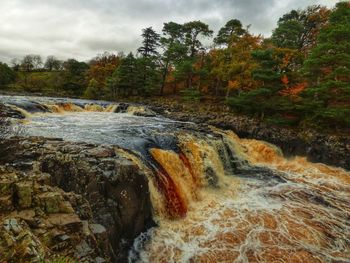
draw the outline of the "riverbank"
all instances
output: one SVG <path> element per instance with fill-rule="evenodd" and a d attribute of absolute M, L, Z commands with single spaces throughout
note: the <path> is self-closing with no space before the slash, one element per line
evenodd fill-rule
<path fill-rule="evenodd" d="M 130 104 L 140 106 L 145 105 L 154 112 L 174 120 L 189 122 L 193 122 L 197 124 L 205 124 L 214 126 L 218 128 L 234 131 L 239 137 L 266 141 L 280 147 L 286 157 L 296 156 L 306 156 L 310 162 L 319 162 L 330 165 L 337 166 L 350 170 L 350 131 L 344 130 L 316 130 L 309 127 L 297 127 L 276 125 L 262 121 L 259 119 L 233 113 L 228 106 L 217 101 L 191 102 L 185 101 L 178 97 L 165 99 L 159 98 L 151 98 L 145 99 L 135 98 L 131 98 L 122 102 L 117 102 L 119 109 L 126 109 Z M 16 113 L 12 111 L 6 115 L 13 115 Z"/>
<path fill-rule="evenodd" d="M 346 131 L 327 131 L 321 132 L 307 128 L 297 127 L 285 127 L 271 124 L 246 116 L 233 114 L 226 105 L 214 103 L 208 104 L 181 102 L 174 100 L 146 100 L 142 102 L 157 113 L 173 120 L 193 122 L 199 124 L 206 124 L 214 126 L 218 128 L 234 131 L 239 137 L 266 141 L 281 148 L 286 157 L 297 156 L 306 156 L 310 162 L 319 162 L 330 165 L 337 166 L 350 170 L 350 134 Z"/>

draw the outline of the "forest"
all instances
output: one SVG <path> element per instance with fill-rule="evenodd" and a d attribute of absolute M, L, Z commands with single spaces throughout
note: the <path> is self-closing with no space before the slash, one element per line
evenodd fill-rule
<path fill-rule="evenodd" d="M 277 26 L 268 38 L 250 33 L 250 25 L 244 25 L 237 19 L 229 20 L 215 35 L 208 25 L 200 21 L 192 21 L 182 24 L 171 22 L 164 23 L 162 31 L 157 33 L 152 27 L 147 27 L 142 30 L 142 44 L 135 53 L 124 54 L 123 52 L 116 54 L 105 52 L 86 62 L 78 61 L 74 58 L 62 61 L 54 56 L 47 57 L 45 61 L 38 55 L 26 55 L 21 60 L 13 59 L 10 64 L 0 63 L 0 91 L 7 91 L 110 100 L 150 97 L 174 97 L 203 104 L 208 100 L 214 100 L 218 103 L 226 103 L 234 112 L 256 117 L 273 124 L 302 127 L 306 126 L 318 129 L 346 130 L 350 128 L 350 2 L 340 2 L 332 9 L 321 6 L 310 6 L 304 9 L 293 10 L 279 18 Z M 211 40 L 211 45 L 204 44 Z"/>

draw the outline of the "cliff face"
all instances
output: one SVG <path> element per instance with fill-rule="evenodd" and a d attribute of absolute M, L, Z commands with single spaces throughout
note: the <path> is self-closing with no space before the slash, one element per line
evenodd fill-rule
<path fill-rule="evenodd" d="M 2 164 L 11 163 L 11 165 L 2 165 L 0 200 L 1 239 L 0 244 L 3 255 L 9 262 L 15 262 L 17 258 L 35 260 L 42 258 L 49 258 L 53 255 L 62 255 L 89 262 L 102 262 L 107 261 L 124 262 L 128 249 L 136 236 L 153 224 L 151 206 L 149 195 L 147 178 L 135 163 L 127 158 L 123 151 L 117 148 L 65 142 L 60 140 L 52 140 L 41 138 L 13 138 L 7 143 L 14 146 L 8 156 L 2 158 Z M 18 248 L 23 246 L 28 248 L 22 254 Z"/>
<path fill-rule="evenodd" d="M 343 136 L 323 134 L 308 130 L 295 130 L 278 126 L 269 125 L 258 120 L 243 116 L 237 116 L 226 111 L 222 112 L 210 111 L 210 108 L 205 112 L 197 111 L 181 105 L 169 103 L 163 104 L 150 103 L 149 106 L 152 110 L 167 117 L 175 120 L 193 122 L 199 124 L 206 124 L 214 126 L 218 128 L 230 130 L 234 131 L 239 137 L 263 140 L 276 145 L 281 148 L 286 157 L 295 155 L 306 156 L 311 162 L 319 162 L 344 168 L 350 170 L 350 136 Z"/>

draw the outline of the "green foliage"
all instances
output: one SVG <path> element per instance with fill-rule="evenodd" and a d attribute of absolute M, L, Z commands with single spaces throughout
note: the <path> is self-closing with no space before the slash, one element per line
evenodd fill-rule
<path fill-rule="evenodd" d="M 156 56 L 158 55 L 157 47 L 158 49 L 159 45 L 160 35 L 155 32 L 152 28 L 153 27 L 149 27 L 144 29 L 143 30 L 142 36 L 143 38 L 143 46 L 139 48 L 138 47 L 138 51 L 143 57 L 147 57 Z"/>
<path fill-rule="evenodd" d="M 310 55 L 305 62 L 303 70 L 310 81 L 311 87 L 303 93 L 304 102 L 301 107 L 307 114 L 307 118 L 320 124 L 327 125 L 344 125 L 349 126 L 350 93 L 350 4 L 347 2 L 341 2 L 336 5 L 335 9 L 331 14 L 329 20 L 329 24 L 320 31 L 317 44 L 312 50 Z"/>
<path fill-rule="evenodd" d="M 304 65 L 304 71 L 309 78 L 315 81 L 323 81 L 327 79 L 337 79 L 344 78 L 346 82 L 349 82 L 350 56 L 350 8 L 349 3 L 343 2 L 337 4 L 337 8 L 335 10 L 330 16 L 330 20 L 329 25 L 322 30 L 320 32 L 317 45 L 312 51 Z"/>
<path fill-rule="evenodd" d="M 265 102 L 267 97 L 271 96 L 272 92 L 270 89 L 264 88 L 261 88 L 246 92 L 241 92 L 238 96 L 230 97 L 227 100 L 227 104 L 237 111 L 240 112 L 248 114 L 253 114 L 258 113 L 259 115 L 264 113 L 265 112 L 266 104 Z"/>
<path fill-rule="evenodd" d="M 274 44 L 278 47 L 287 48 L 297 49 L 301 47 L 300 39 L 303 33 L 304 28 L 302 23 L 300 22 L 302 21 L 294 20 L 290 20 L 286 21 L 283 21 L 285 22 L 279 24 L 278 28 L 275 29 L 272 36 L 272 40 Z"/>
<path fill-rule="evenodd" d="M 172 22 L 164 23 L 162 31 L 163 35 L 160 40 L 161 45 L 164 53 L 160 57 L 161 79 L 160 94 L 162 95 L 164 91 L 165 84 L 171 68 L 173 66 L 184 58 L 186 58 L 187 48 L 184 42 L 184 30 L 183 25 Z"/>
<path fill-rule="evenodd" d="M 233 19 L 228 21 L 225 25 L 225 26 L 220 29 L 216 38 L 214 39 L 214 43 L 218 45 L 224 45 L 228 46 L 232 40 L 232 38 L 237 38 L 241 36 L 247 32 L 243 27 L 241 22 L 237 19 Z"/>
<path fill-rule="evenodd" d="M 70 59 L 63 63 L 64 71 L 61 72 L 62 82 L 62 88 L 66 94 L 72 95 L 75 96 L 82 96 L 84 92 L 86 86 L 85 77 L 86 71 L 87 71 L 89 67 L 86 63 L 78 61 L 74 59 Z"/>
<path fill-rule="evenodd" d="M 6 87 L 6 86 L 15 81 L 16 75 L 14 71 L 9 67 L 8 66 L 7 64 L 3 63 L 0 62 L 0 88 Z"/>
<path fill-rule="evenodd" d="M 91 99 L 96 99 L 101 97 L 101 92 L 99 88 L 98 82 L 95 79 L 91 79 L 88 86 L 85 91 L 84 94 L 84 98 Z"/>
<path fill-rule="evenodd" d="M 189 56 L 189 57 L 193 58 L 198 52 L 199 50 L 203 48 L 203 45 L 199 39 L 201 37 L 211 37 L 213 33 L 213 31 L 209 29 L 208 25 L 200 21 L 193 21 L 186 23 L 183 25 L 183 29 L 185 36 L 185 43 L 188 48 Z"/>
<path fill-rule="evenodd" d="M 132 53 L 129 53 L 127 57 L 123 59 L 120 66 L 116 70 L 113 74 L 111 78 L 109 78 L 108 83 L 109 88 L 114 91 L 117 96 L 128 96 L 132 95 L 137 87 L 138 81 L 136 59 Z"/>
<path fill-rule="evenodd" d="M 174 76 L 177 81 L 185 81 L 190 77 L 188 76 L 193 75 L 194 71 L 193 65 L 194 61 L 193 59 L 189 58 L 181 60 L 177 63 L 176 64 L 176 69 L 174 73 Z"/>
<path fill-rule="evenodd" d="M 152 94 L 154 94 L 155 90 L 159 87 L 160 83 L 160 74 L 158 70 L 157 65 L 152 59 L 144 57 L 145 58 L 140 58 L 136 60 L 136 78 L 137 78 L 136 82 L 140 82 L 139 83 L 137 91 L 138 94 L 144 96 L 149 96 Z"/>
<path fill-rule="evenodd" d="M 244 114 L 254 115 L 263 119 L 267 122 L 271 124 L 281 125 L 286 126 L 295 125 L 299 123 L 300 119 L 297 114 L 299 114 L 297 110 L 296 105 L 290 98 L 286 97 L 278 96 L 270 89 L 262 88 L 254 90 L 240 93 L 239 96 L 231 97 L 227 99 L 227 104 L 236 111 Z"/>
<path fill-rule="evenodd" d="M 266 39 L 250 34 L 237 19 L 229 20 L 219 31 L 214 40 L 215 47 L 208 51 L 202 41 L 213 34 L 208 25 L 200 21 L 192 21 L 182 24 L 172 22 L 164 23 L 161 36 L 150 27 L 143 29 L 142 34 L 143 41 L 136 57 L 131 53 L 125 57 L 123 53 L 116 55 L 106 53 L 93 59 L 88 64 L 72 59 L 62 63 L 53 56 L 47 58 L 43 69 L 40 55 L 27 55 L 19 62 L 15 59 L 12 67 L 18 71 L 16 82 L 12 85 L 16 74 L 5 64 L 0 64 L 0 86 L 7 86 L 14 89 L 51 94 L 99 99 L 115 99 L 131 96 L 150 96 L 171 91 L 175 94 L 179 91 L 185 100 L 196 101 L 200 100 L 202 95 L 214 95 L 221 99 L 227 98 L 227 103 L 237 112 L 257 116 L 271 124 L 286 125 L 315 125 L 319 127 L 349 127 L 350 88 L 350 2 L 340 2 L 332 12 L 323 6 L 311 6 L 301 10 L 293 10 L 280 18 L 270 39 Z"/>
<path fill-rule="evenodd" d="M 261 81 L 263 86 L 265 87 L 278 89 L 280 85 L 280 81 L 281 75 L 280 71 L 278 69 L 278 61 L 275 60 L 273 55 L 275 50 L 271 49 L 260 49 L 262 50 L 257 50 L 252 52 L 252 56 L 257 62 L 259 66 L 259 67 L 252 72 L 252 75 L 254 79 Z"/>
<path fill-rule="evenodd" d="M 303 10 L 293 10 L 288 13 L 284 15 L 279 19 L 277 28 L 273 32 L 271 39 L 275 46 L 281 48 L 298 49 L 300 52 L 307 53 L 310 48 L 314 46 L 318 32 L 327 22 L 329 11 L 327 8 L 317 5 L 313 5 L 315 6 L 310 6 Z"/>
<path fill-rule="evenodd" d="M 199 101 L 201 98 L 201 92 L 194 88 L 188 88 L 190 89 L 185 89 L 181 91 L 182 96 L 184 100 L 189 101 Z"/>

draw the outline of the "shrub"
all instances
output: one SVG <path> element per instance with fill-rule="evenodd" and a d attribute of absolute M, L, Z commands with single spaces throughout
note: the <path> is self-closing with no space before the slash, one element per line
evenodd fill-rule
<path fill-rule="evenodd" d="M 184 100 L 189 101 L 199 101 L 201 98 L 200 90 L 199 92 L 198 90 L 194 88 L 190 88 L 188 89 L 182 90 L 181 93 Z"/>

